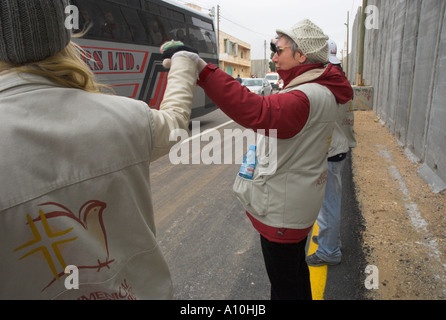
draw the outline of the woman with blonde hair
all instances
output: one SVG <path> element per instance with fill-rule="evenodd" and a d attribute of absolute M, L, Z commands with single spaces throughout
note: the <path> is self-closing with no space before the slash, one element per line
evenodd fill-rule
<path fill-rule="evenodd" d="M 168 141 L 171 130 L 188 128 L 194 89 L 197 78 L 197 54 L 180 50 L 172 56 L 167 88 L 160 110 L 151 110 L 144 102 L 102 93 L 104 87 L 96 82 L 91 71 L 81 58 L 81 50 L 71 40 L 71 32 L 64 27 L 66 0 L 2 0 L 0 8 L 0 219 L 1 299 L 166 299 L 172 297 L 172 285 L 169 270 L 155 238 L 154 215 L 150 189 L 149 168 L 150 162 L 167 153 L 176 141 Z"/>

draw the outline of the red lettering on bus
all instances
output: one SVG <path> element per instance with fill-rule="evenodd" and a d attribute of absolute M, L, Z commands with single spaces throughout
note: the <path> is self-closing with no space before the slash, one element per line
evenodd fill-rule
<path fill-rule="evenodd" d="M 121 50 L 109 48 L 92 47 L 82 46 L 85 54 L 81 56 L 83 61 L 87 64 L 94 73 L 98 75 L 103 74 L 112 74 L 135 73 L 143 73 L 145 70 L 149 54 L 147 51 L 129 50 Z"/>
<path fill-rule="evenodd" d="M 134 68 L 134 58 L 133 54 L 129 53 L 124 54 L 126 55 L 126 64 L 127 70 L 133 70 Z"/>
<path fill-rule="evenodd" d="M 123 70 L 129 71 L 133 70 L 135 65 L 135 60 L 133 54 L 124 52 L 116 52 L 114 56 L 112 52 L 108 52 L 109 65 L 109 69 L 115 71 L 125 71 Z"/>
<path fill-rule="evenodd" d="M 95 62 L 95 66 L 94 70 L 98 71 L 99 70 L 103 70 L 102 53 L 102 51 L 94 51 L 93 54 L 93 58 Z"/>

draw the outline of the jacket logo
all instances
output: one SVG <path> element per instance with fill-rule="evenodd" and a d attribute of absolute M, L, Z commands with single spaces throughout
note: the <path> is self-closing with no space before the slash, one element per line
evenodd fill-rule
<path fill-rule="evenodd" d="M 71 211 L 63 205 L 57 203 L 51 202 L 40 204 L 40 207 L 48 208 L 49 212 L 47 213 L 40 209 L 39 216 L 33 219 L 28 213 L 27 218 L 27 224 L 32 235 L 32 240 L 16 248 L 13 252 L 19 252 L 22 254 L 18 260 L 23 260 L 39 253 L 44 257 L 54 277 L 42 291 L 46 290 L 49 287 L 56 281 L 60 281 L 60 278 L 65 275 L 65 268 L 69 265 L 76 265 L 78 269 L 96 269 L 99 273 L 103 267 L 110 268 L 109 265 L 115 261 L 109 259 L 109 253 L 106 229 L 103 222 L 103 213 L 106 207 L 106 203 L 95 200 L 91 200 L 82 205 L 77 216 Z M 66 258 L 63 253 L 65 248 L 71 247 L 72 250 L 78 238 L 92 238 L 96 242 L 100 243 L 104 251 L 104 255 L 100 257 L 95 261 L 85 261 L 83 251 L 78 251 L 74 250 L 70 255 L 68 252 Z M 64 226 L 69 225 L 60 231 L 60 226 L 62 221 Z M 75 228 L 76 224 L 80 225 L 82 228 Z M 87 248 L 81 248 L 77 247 L 76 249 L 84 250 Z M 71 260 L 67 265 L 67 258 Z"/>
<path fill-rule="evenodd" d="M 328 170 L 325 170 L 320 176 L 316 182 L 316 184 L 318 187 L 323 185 L 327 185 L 326 184 L 328 177 Z"/>
<path fill-rule="evenodd" d="M 326 142 L 327 146 L 327 155 L 332 142 L 332 136 L 334 135 L 332 135 L 329 137 L 328 138 Z"/>

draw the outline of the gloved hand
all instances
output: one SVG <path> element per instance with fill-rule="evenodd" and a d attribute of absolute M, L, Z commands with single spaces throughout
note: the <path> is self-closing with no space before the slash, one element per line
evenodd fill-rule
<path fill-rule="evenodd" d="M 165 43 L 160 47 L 161 54 L 162 52 L 163 65 L 166 69 L 170 69 L 172 59 L 178 56 L 184 56 L 190 59 L 195 62 L 198 66 L 202 66 L 201 70 L 207 64 L 199 56 L 197 50 L 189 46 L 185 45 L 180 41 L 176 41 L 172 40 Z"/>

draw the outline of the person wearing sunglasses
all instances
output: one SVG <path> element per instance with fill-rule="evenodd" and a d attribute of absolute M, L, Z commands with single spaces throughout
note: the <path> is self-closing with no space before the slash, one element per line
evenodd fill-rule
<path fill-rule="evenodd" d="M 274 54 L 273 60 L 284 83 L 283 90 L 279 93 L 264 97 L 253 94 L 230 76 L 212 64 L 199 63 L 199 77 L 198 84 L 223 112 L 240 125 L 255 131 L 264 129 L 266 133 L 265 139 L 275 139 L 277 161 L 274 173 L 264 169 L 271 166 L 259 157 L 252 181 L 238 176 L 234 184 L 234 191 L 246 210 L 247 215 L 254 227 L 260 234 L 262 250 L 266 268 L 271 284 L 271 299 L 312 299 L 308 265 L 305 260 L 305 246 L 307 237 L 317 218 L 324 196 L 327 174 L 327 154 L 335 124 L 338 106 L 352 99 L 353 91 L 343 72 L 329 63 L 327 37 L 321 29 L 306 18 L 289 29 L 277 29 L 277 38 L 270 44 Z M 257 155 L 267 154 L 263 148 L 272 144 L 265 143 L 257 145 Z M 271 136 L 273 132 L 277 133 L 276 137 Z"/>

